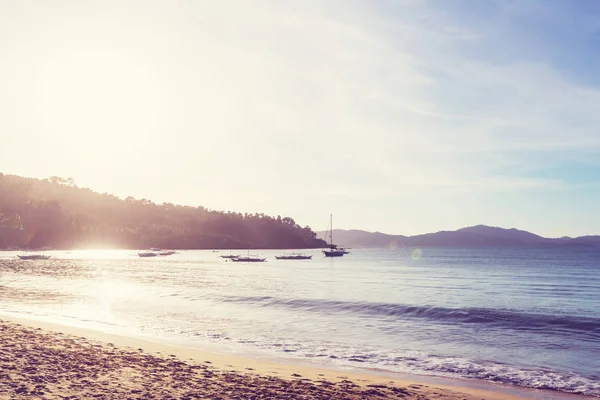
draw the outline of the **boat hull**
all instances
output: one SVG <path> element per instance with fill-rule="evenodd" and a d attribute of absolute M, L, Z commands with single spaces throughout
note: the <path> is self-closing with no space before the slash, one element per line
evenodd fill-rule
<path fill-rule="evenodd" d="M 24 260 L 47 260 L 52 256 L 38 255 L 18 255 L 19 259 Z"/>
<path fill-rule="evenodd" d="M 310 256 L 275 256 L 276 259 L 281 260 L 305 260 L 312 259 L 312 255 Z"/>
<path fill-rule="evenodd" d="M 323 252 L 326 257 L 342 257 L 345 253 L 342 251 L 328 251 L 324 250 Z"/>

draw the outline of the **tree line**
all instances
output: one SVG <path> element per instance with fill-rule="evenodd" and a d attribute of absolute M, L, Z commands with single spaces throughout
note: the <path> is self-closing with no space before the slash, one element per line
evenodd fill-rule
<path fill-rule="evenodd" d="M 318 248 L 325 244 L 309 226 L 302 227 L 289 217 L 274 217 L 259 213 L 252 214 L 209 210 L 201 206 L 196 207 L 177 205 L 170 203 L 157 204 L 149 200 L 130 197 L 122 199 L 108 193 L 100 194 L 90 189 L 77 187 L 73 178 L 52 177 L 45 179 L 27 178 L 0 173 L 0 248 L 55 248 L 59 249 L 103 247 L 142 249 L 152 247 L 179 249 L 197 249 Z"/>

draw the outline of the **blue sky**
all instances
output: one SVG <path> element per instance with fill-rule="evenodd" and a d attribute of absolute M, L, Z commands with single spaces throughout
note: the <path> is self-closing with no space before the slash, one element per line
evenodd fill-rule
<path fill-rule="evenodd" d="M 548 236 L 600 234 L 600 134 L 600 73 L 600 3 L 596 1 L 425 0 L 349 1 L 154 1 L 145 2 L 5 1 L 0 3 L 0 114 L 0 172 L 39 177 L 61 175 L 98 191 L 226 210 L 288 215 L 318 231 L 327 228 L 329 213 L 333 213 L 335 227 L 412 234 L 483 224 L 524 229 Z"/>

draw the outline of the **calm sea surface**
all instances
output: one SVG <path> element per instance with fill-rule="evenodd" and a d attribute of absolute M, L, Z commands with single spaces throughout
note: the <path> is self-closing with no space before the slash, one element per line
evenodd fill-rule
<path fill-rule="evenodd" d="M 600 396 L 600 251 L 587 249 L 399 249 L 358 250 L 342 258 L 326 259 L 315 249 L 312 261 L 276 261 L 274 251 L 259 251 L 269 259 L 261 264 L 232 263 L 218 257 L 229 252 L 183 251 L 168 257 L 141 259 L 132 251 L 91 251 L 49 252 L 53 258 L 47 261 L 19 261 L 14 252 L 0 252 L 0 313 L 4 313 L 143 338 L 257 356 L 295 358 L 331 366 L 373 368 L 397 372 L 489 380 L 523 386 Z"/>

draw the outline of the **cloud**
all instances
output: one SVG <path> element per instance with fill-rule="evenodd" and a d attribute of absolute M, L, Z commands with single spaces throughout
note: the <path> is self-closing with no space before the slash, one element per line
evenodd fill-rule
<path fill-rule="evenodd" d="M 423 25 L 406 27 L 401 20 L 393 36 L 386 36 L 381 39 L 392 43 L 395 51 L 378 55 L 383 59 L 392 59 L 399 53 L 402 59 L 412 61 L 409 65 L 413 71 L 425 77 L 421 82 L 428 82 L 405 91 L 399 91 L 392 85 L 387 85 L 381 97 L 391 109 L 414 115 L 400 114 L 402 118 L 388 117 L 386 127 L 403 126 L 402 141 L 419 143 L 417 153 L 430 152 L 456 155 L 452 161 L 442 163 L 445 172 L 451 167 L 451 175 L 458 176 L 479 171 L 484 174 L 495 169 L 493 163 L 500 160 L 496 168 L 502 168 L 502 157 L 480 160 L 479 153 L 502 153 L 511 158 L 526 158 L 532 153 L 557 153 L 581 149 L 596 152 L 600 149 L 596 131 L 600 118 L 594 110 L 594 105 L 598 103 L 600 91 L 571 82 L 548 62 L 519 58 L 500 64 L 475 57 L 465 57 L 464 43 L 454 40 L 452 32 L 445 34 L 429 10 L 419 10 L 411 12 L 423 12 L 433 29 Z M 433 166 L 435 159 L 419 157 L 427 162 L 433 176 L 438 173 Z M 407 153 L 394 155 L 388 163 L 402 165 L 401 157 Z M 485 46 L 485 34 L 469 33 Z M 505 31 L 504 38 L 507 43 L 520 39 Z M 415 148 L 411 147 L 406 151 L 414 154 Z M 393 99 L 401 97 L 403 105 Z M 414 19 L 413 15 L 407 14 L 406 19 Z M 497 51 L 511 50 L 500 47 Z M 438 161 L 446 161 L 444 156 Z M 399 12 L 394 17 L 404 14 Z"/>
<path fill-rule="evenodd" d="M 600 150 L 598 135 L 600 90 L 573 79 L 557 66 L 553 39 L 546 38 L 545 26 L 565 12 L 538 2 L 472 2 L 414 1 L 374 2 L 357 0 L 285 2 L 272 0 L 204 2 L 157 1 L 123 7 L 120 2 L 78 3 L 59 10 L 34 1 L 32 8 L 4 10 L 0 23 L 6 33 L 0 41 L 0 78 L 8 89 L 0 98 L 0 105 L 14 111 L 0 121 L 0 126 L 17 144 L 0 150 L 0 157 L 32 175 L 46 174 L 49 166 L 60 170 L 52 174 L 71 176 L 74 169 L 82 175 L 77 180 L 106 191 L 147 193 L 148 189 L 137 185 L 150 179 L 159 182 L 146 197 L 205 204 L 210 207 L 242 210 L 261 207 L 279 209 L 308 197 L 371 198 L 397 197 L 406 191 L 426 193 L 525 192 L 570 188 L 567 178 L 537 174 L 558 161 L 583 157 L 592 163 Z M 30 141 L 40 144 L 25 161 L 8 153 Z M 596 23 L 590 16 L 579 34 L 595 30 Z M 107 177 L 120 175 L 119 183 Z"/>

